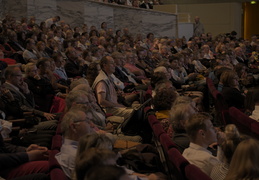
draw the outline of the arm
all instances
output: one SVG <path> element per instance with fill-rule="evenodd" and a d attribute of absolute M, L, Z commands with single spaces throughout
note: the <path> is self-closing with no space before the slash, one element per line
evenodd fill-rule
<path fill-rule="evenodd" d="M 7 153 L 0 154 L 0 162 L 4 162 L 5 163 L 0 163 L 0 169 L 2 170 L 15 167 L 16 166 L 20 165 L 29 161 L 29 158 L 27 153 L 25 152 L 21 153 L 12 153 L 8 154 L 10 153 L 5 154 Z"/>
<path fill-rule="evenodd" d="M 105 83 L 101 81 L 102 82 L 99 82 L 96 86 L 95 91 L 97 95 L 97 99 L 99 104 L 103 107 L 124 107 L 123 105 L 113 102 L 110 101 L 106 99 L 106 87 Z"/>

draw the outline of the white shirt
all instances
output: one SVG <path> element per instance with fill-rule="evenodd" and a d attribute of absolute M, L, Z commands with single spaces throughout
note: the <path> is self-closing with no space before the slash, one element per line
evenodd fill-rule
<path fill-rule="evenodd" d="M 219 164 L 220 162 L 217 157 L 213 156 L 211 152 L 207 150 L 207 149 L 200 146 L 191 142 L 189 148 L 185 149 L 183 153 L 183 156 L 192 164 L 193 164 L 199 168 L 205 173 L 209 176 L 210 176 L 212 169 L 215 165 Z"/>
<path fill-rule="evenodd" d="M 255 107 L 254 111 L 253 111 L 251 116 L 248 116 L 251 118 L 259 122 L 259 106 L 257 105 L 255 105 Z"/>

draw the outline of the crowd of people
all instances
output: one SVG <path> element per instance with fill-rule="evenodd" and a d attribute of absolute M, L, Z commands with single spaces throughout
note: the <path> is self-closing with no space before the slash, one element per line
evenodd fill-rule
<path fill-rule="evenodd" d="M 258 141 L 247 136 L 240 135 L 235 125 L 228 125 L 223 129 L 213 127 L 223 125 L 213 119 L 213 104 L 209 101 L 206 77 L 211 78 L 218 89 L 222 94 L 228 107 L 233 106 L 246 111 L 253 119 L 258 120 L 257 105 L 258 105 L 257 94 L 259 58 L 259 37 L 253 36 L 251 40 L 238 38 L 235 31 L 214 36 L 210 33 L 205 33 L 198 17 L 195 18 L 196 32 L 190 39 L 180 38 L 157 37 L 151 32 L 147 34 L 132 34 L 127 27 L 115 30 L 109 27 L 107 22 L 100 23 L 100 27 L 84 25 L 72 27 L 57 16 L 50 18 L 37 25 L 35 17 L 23 18 L 19 21 L 7 14 L 0 25 L 0 67 L 1 73 L 0 96 L 0 118 L 0 176 L 6 179 L 48 179 L 48 150 L 51 146 L 52 137 L 55 133 L 60 120 L 63 142 L 60 151 L 55 157 L 68 178 L 73 179 L 108 179 L 163 179 L 164 176 L 156 172 L 146 175 L 118 165 L 116 161 L 119 156 L 124 156 L 113 149 L 114 143 L 118 141 L 135 142 L 139 144 L 147 141 L 139 129 L 146 129 L 138 121 L 131 128 L 133 133 L 125 132 L 123 128 L 126 122 L 130 121 L 139 106 L 150 97 L 152 101 L 151 107 L 166 132 L 171 138 L 185 158 L 213 179 L 259 179 L 257 150 L 259 145 Z M 22 130 L 12 138 L 11 144 L 6 142 L 12 129 L 8 120 L 24 118 L 28 111 L 34 116 L 20 125 Z M 67 106 L 55 114 L 51 109 L 54 99 L 58 99 Z"/>

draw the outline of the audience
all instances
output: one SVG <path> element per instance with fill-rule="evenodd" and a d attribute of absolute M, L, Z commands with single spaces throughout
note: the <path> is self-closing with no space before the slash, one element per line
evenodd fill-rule
<path fill-rule="evenodd" d="M 54 106 L 59 106 L 62 100 L 68 107 L 60 120 L 64 142 L 60 151 L 56 157 L 66 175 L 72 179 L 75 167 L 76 151 L 80 137 L 85 134 L 104 134 L 109 137 L 122 140 L 125 144 L 131 141 L 151 142 L 144 133 L 128 136 L 122 133 L 122 127 L 134 118 L 138 110 L 130 107 L 133 101 L 142 102 L 151 97 L 154 98 L 152 107 L 163 128 L 186 159 L 214 179 L 253 179 L 249 177 L 258 177 L 252 166 L 247 169 L 242 164 L 254 160 L 242 151 L 249 151 L 253 154 L 252 150 L 248 149 L 259 144 L 254 140 L 243 140 L 243 135 L 227 136 L 232 126 L 225 126 L 226 140 L 218 128 L 217 136 L 212 123 L 215 123 L 208 114 L 201 111 L 213 112 L 208 104 L 205 104 L 207 93 L 204 79 L 210 76 L 218 86 L 228 106 L 233 106 L 253 113 L 251 117 L 258 121 L 257 109 L 257 98 L 249 99 L 250 87 L 257 87 L 258 75 L 258 36 L 253 36 L 251 41 L 236 38 L 236 33 L 221 34 L 213 38 L 211 33 L 206 34 L 203 31 L 187 40 L 184 38 L 155 37 L 155 31 L 147 34 L 145 40 L 143 34 L 133 35 L 126 26 L 123 29 L 110 29 L 110 23 L 104 21 L 99 28 L 85 24 L 82 26 L 72 27 L 64 21 L 60 21 L 60 16 L 49 18 L 39 26 L 35 23 L 35 17 L 31 17 L 29 21 L 24 17 L 20 22 L 8 14 L 1 23 L 1 71 L 4 70 L 0 86 L 0 114 L 2 119 L 10 119 L 22 118 L 29 112 L 35 117 L 25 122 L 31 123 L 29 129 L 24 131 L 29 133 L 18 137 L 20 143 L 25 142 L 23 138 L 27 136 L 31 142 L 51 147 L 51 138 L 57 127 L 57 120 L 59 116 L 53 113 Z M 100 177 L 109 179 L 133 179 L 127 169 L 115 166 L 116 155 L 112 152 L 97 150 L 94 152 L 90 149 L 85 151 L 78 161 L 80 178 L 96 179 Z M 15 173 L 12 176 L 12 171 L 5 177 L 1 172 L 10 167 L 16 169 L 14 166 L 43 158 L 38 158 L 48 150 L 40 146 L 33 145 L 32 152 L 18 154 L 11 152 L 11 154 L 2 153 L 0 155 L 3 161 L 8 161 L 8 166 L 1 168 L 0 176 L 10 179 L 12 178 L 44 179 L 48 171 L 33 171 L 19 174 L 20 177 Z M 138 1 L 114 1 L 114 3 L 140 8 L 152 9 L 153 5 L 161 4 L 161 2 L 144 0 L 143 3 Z M 98 158 L 109 156 L 107 163 L 104 159 L 98 164 L 97 161 L 92 161 L 96 155 Z M 217 158 L 207 150 L 208 146 L 217 151 Z M 252 107 L 246 107 L 248 99 L 252 102 Z M 77 104 L 87 107 L 83 110 L 78 108 Z M 92 156 L 86 157 L 84 153 L 90 153 Z M 200 23 L 196 16 L 196 25 Z M 18 160 L 13 164 L 13 158 Z M 20 166 L 13 172 L 19 171 Z M 91 163 L 95 166 L 89 167 Z M 136 178 L 147 178 L 140 176 Z"/>

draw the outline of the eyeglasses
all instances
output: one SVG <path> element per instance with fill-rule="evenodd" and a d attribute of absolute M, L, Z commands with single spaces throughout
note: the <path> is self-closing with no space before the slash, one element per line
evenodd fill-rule
<path fill-rule="evenodd" d="M 74 123 L 83 122 L 89 123 L 94 119 L 85 118 L 87 119 L 74 121 Z"/>

